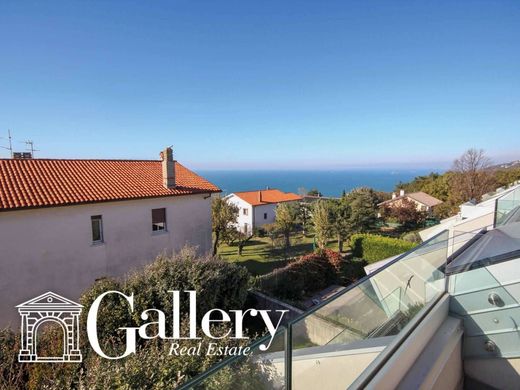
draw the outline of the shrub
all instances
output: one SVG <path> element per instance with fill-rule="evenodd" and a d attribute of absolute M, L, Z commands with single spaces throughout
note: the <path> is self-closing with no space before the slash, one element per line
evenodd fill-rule
<path fill-rule="evenodd" d="M 340 276 L 341 268 L 341 256 L 337 253 L 331 250 L 326 250 L 306 255 L 282 268 L 279 268 L 268 274 L 258 277 L 256 283 L 257 288 L 280 298 L 296 299 L 300 299 L 308 292 L 313 292 L 324 288 L 338 281 Z"/>
<path fill-rule="evenodd" d="M 352 249 L 354 257 L 362 258 L 370 264 L 402 253 L 409 250 L 417 245 L 416 243 L 377 235 L 367 234 L 356 234 L 351 237 L 351 241 L 350 245 Z"/>
<path fill-rule="evenodd" d="M 249 275 L 246 268 L 235 264 L 209 258 L 205 258 L 192 260 L 183 256 L 176 256 L 172 258 L 160 255 L 156 261 L 145 267 L 142 271 L 133 274 L 124 282 L 124 289 L 129 293 L 135 293 L 135 319 L 139 322 L 139 313 L 146 308 L 156 308 L 170 314 L 171 310 L 172 294 L 167 290 L 195 290 L 197 294 L 197 307 L 198 321 L 209 309 L 218 308 L 226 311 L 243 307 L 247 294 Z M 184 299 L 185 295 L 181 294 L 181 311 L 187 312 L 188 301 Z"/>
<path fill-rule="evenodd" d="M 181 356 L 169 355 L 169 350 L 171 343 L 156 339 L 152 339 L 140 345 L 136 353 L 120 361 L 107 360 L 93 354 L 86 360 L 84 373 L 81 379 L 84 389 L 172 389 L 178 387 L 201 372 L 207 369 L 219 360 L 219 357 L 203 354 L 199 355 L 187 355 Z M 178 339 L 179 348 L 196 348 L 200 340 Z M 201 351 L 207 350 L 209 343 L 216 341 L 205 336 L 199 332 L 198 335 L 202 344 Z M 226 340 L 228 346 L 246 344 L 246 340 L 241 340 L 240 344 L 237 340 Z M 186 318 L 181 323 L 181 329 L 187 329 L 189 325 Z M 223 334 L 217 327 L 212 327 L 213 334 Z"/>
<path fill-rule="evenodd" d="M 27 365 L 18 364 L 18 352 L 20 348 L 20 340 L 19 336 L 9 329 L 0 329 L 0 389 L 24 389 L 27 378 Z"/>
<path fill-rule="evenodd" d="M 208 368 L 222 357 L 201 355 L 189 356 L 168 355 L 171 341 L 138 339 L 138 348 L 136 353 L 122 360 L 103 359 L 91 350 L 86 333 L 86 323 L 89 307 L 101 293 L 111 290 L 120 291 L 128 295 L 134 292 L 134 313 L 129 312 L 127 302 L 119 295 L 111 294 L 104 297 L 98 316 L 98 334 L 102 349 L 110 356 L 120 355 L 125 349 L 124 332 L 117 329 L 123 326 L 140 326 L 143 322 L 139 316 L 144 309 L 154 308 L 163 311 L 170 322 L 172 314 L 172 294 L 167 290 L 197 290 L 197 313 L 200 318 L 208 309 L 219 308 L 226 311 L 243 308 L 249 284 L 249 274 L 244 267 L 210 258 L 197 258 L 193 250 L 183 249 L 180 253 L 171 257 L 160 256 L 152 263 L 122 280 L 106 278 L 98 280 L 81 296 L 80 301 L 85 307 L 80 319 L 81 347 L 84 361 L 80 364 L 45 364 L 21 365 L 17 363 L 20 335 L 8 330 L 0 331 L 0 389 L 61 389 L 65 388 L 90 389 L 128 389 L 147 388 L 151 389 L 174 388 Z M 57 348 L 55 329 L 50 328 L 42 331 L 39 341 L 45 348 Z M 216 341 L 199 333 L 200 340 L 174 340 L 182 346 L 193 347 L 200 341 L 204 345 Z M 227 338 L 221 343 L 229 346 L 247 343 L 247 340 L 234 340 Z M 187 313 L 187 300 L 181 295 L 181 313 Z M 212 335 L 223 334 L 224 328 L 212 327 Z M 183 316 L 181 329 L 188 329 L 187 317 Z"/>
<path fill-rule="evenodd" d="M 396 221 L 404 226 L 411 227 L 423 225 L 425 220 L 427 216 L 426 212 L 418 210 L 416 204 L 412 201 L 406 198 L 401 199 L 399 203 L 392 206 L 383 207 L 382 211 L 382 215 L 388 219 L 396 220 Z"/>
<path fill-rule="evenodd" d="M 340 273 L 342 268 L 343 261 L 342 257 L 339 253 L 334 251 L 330 249 L 325 249 L 324 248 L 323 253 L 329 262 L 334 268 L 337 273 Z"/>
<path fill-rule="evenodd" d="M 418 244 L 422 242 L 420 235 L 416 232 L 407 232 L 409 233 L 404 233 L 401 237 L 402 240 Z"/>

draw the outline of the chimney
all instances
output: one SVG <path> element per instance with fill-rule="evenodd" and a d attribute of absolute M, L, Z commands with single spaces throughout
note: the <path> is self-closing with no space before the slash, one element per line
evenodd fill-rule
<path fill-rule="evenodd" d="M 396 193 L 394 192 L 392 192 L 392 199 L 395 199 L 396 197 Z"/>
<path fill-rule="evenodd" d="M 162 164 L 162 170 L 163 186 L 168 189 L 174 188 L 176 186 L 175 179 L 175 171 L 174 167 L 175 163 L 173 156 L 172 148 L 168 146 L 165 150 L 160 153 Z"/>
<path fill-rule="evenodd" d="M 400 190 L 400 195 L 401 197 L 405 195 L 405 190 L 403 189 Z"/>
<path fill-rule="evenodd" d="M 258 201 L 261 202 L 262 202 L 262 192 L 260 191 L 258 191 Z"/>

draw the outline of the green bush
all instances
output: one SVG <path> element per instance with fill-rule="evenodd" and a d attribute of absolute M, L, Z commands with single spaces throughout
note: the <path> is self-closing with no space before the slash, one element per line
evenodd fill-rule
<path fill-rule="evenodd" d="M 350 244 L 353 252 L 353 256 L 364 259 L 369 264 L 400 254 L 409 250 L 417 245 L 416 243 L 394 238 L 393 238 L 370 234 L 355 234 L 351 237 Z"/>
<path fill-rule="evenodd" d="M 192 250 L 186 249 L 171 257 L 160 256 L 152 263 L 121 280 L 107 278 L 99 280 L 79 298 L 85 308 L 80 319 L 81 346 L 84 361 L 80 364 L 45 364 L 21 365 L 17 363 L 20 335 L 9 330 L 0 331 L 0 389 L 142 389 L 175 388 L 208 368 L 223 357 L 215 356 L 181 356 L 169 355 L 170 341 L 138 339 L 137 353 L 119 361 L 100 358 L 90 347 L 86 333 L 86 321 L 89 307 L 101 293 L 111 290 L 121 291 L 127 295 L 134 293 L 134 313 L 129 312 L 127 303 L 120 295 L 110 294 L 104 298 L 98 314 L 98 334 L 102 349 L 110 356 L 120 355 L 124 350 L 124 332 L 117 329 L 123 326 L 139 326 L 145 322 L 139 317 L 143 310 L 153 308 L 164 311 L 167 321 L 171 321 L 172 311 L 172 294 L 167 290 L 197 290 L 197 312 L 199 319 L 208 309 L 219 308 L 224 310 L 243 309 L 249 285 L 249 274 L 244 267 L 211 258 L 198 258 Z M 39 343 L 56 349 L 56 336 L 50 328 L 41 333 Z M 215 341 L 200 333 L 200 340 L 177 340 L 180 346 L 195 347 L 199 341 L 205 345 Z M 247 344 L 248 340 L 234 340 L 227 338 L 218 345 Z M 181 314 L 187 313 L 187 298 L 181 294 Z M 181 318 L 181 329 L 188 329 L 187 315 Z M 213 327 L 213 335 L 223 334 L 225 328 Z M 155 333 L 158 329 L 149 329 L 148 333 Z"/>
<path fill-rule="evenodd" d="M 18 352 L 20 348 L 20 340 L 19 335 L 16 334 L 11 330 L 7 328 L 0 330 L 0 389 L 23 389 L 27 380 L 27 365 L 18 364 Z"/>
<path fill-rule="evenodd" d="M 422 240 L 418 232 L 409 232 L 402 234 L 401 237 L 402 240 L 418 244 L 422 242 Z"/>
<path fill-rule="evenodd" d="M 157 339 L 149 340 L 141 344 L 136 353 L 118 361 L 104 359 L 93 353 L 84 363 L 85 369 L 82 374 L 81 379 L 82 388 L 89 389 L 173 389 L 178 387 L 202 372 L 208 369 L 221 358 L 204 354 L 208 347 L 209 343 L 216 342 L 199 332 L 202 354 L 198 355 L 189 355 L 181 356 L 169 355 L 170 343 Z M 180 348 L 196 347 L 199 341 L 195 340 L 184 339 L 178 341 Z M 247 340 L 226 340 L 227 345 L 242 345 L 247 344 Z M 211 331 L 215 334 L 223 334 L 223 327 L 213 327 Z M 184 319 L 181 323 L 181 329 L 187 329 L 189 325 Z M 228 389 L 221 386 L 220 389 Z"/>
<path fill-rule="evenodd" d="M 337 282 L 339 280 L 341 269 L 341 258 L 339 254 L 330 250 L 323 250 L 323 251 L 303 256 L 298 260 L 290 263 L 285 267 L 276 269 L 271 273 L 258 277 L 256 281 L 256 288 L 279 298 L 298 299 L 302 298 L 307 293 L 317 291 Z"/>

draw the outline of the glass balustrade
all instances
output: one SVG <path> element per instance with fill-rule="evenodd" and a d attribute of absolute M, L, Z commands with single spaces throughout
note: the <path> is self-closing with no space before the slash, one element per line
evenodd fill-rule
<path fill-rule="evenodd" d="M 520 214 L 520 188 L 518 188 L 498 199 L 496 203 L 495 218 L 495 227 L 497 227 L 506 224 L 514 212 Z M 515 217 L 515 221 L 517 220 Z"/>
<path fill-rule="evenodd" d="M 354 382 L 376 357 L 383 352 L 393 339 L 424 307 L 444 293 L 445 289 L 444 269 L 447 257 L 448 233 L 445 232 L 426 244 L 378 271 L 337 298 L 299 319 L 291 325 L 292 331 L 292 389 L 313 389 L 321 385 L 328 389 L 344 389 Z"/>
<path fill-rule="evenodd" d="M 286 335 L 287 331 L 284 327 L 273 338 L 268 351 L 262 351 L 260 347 L 264 344 L 268 346 L 270 339 L 270 335 L 254 342 L 251 347 L 251 353 L 246 356 L 238 356 L 223 362 L 216 366 L 206 373 L 205 377 L 189 388 L 196 390 L 203 390 L 241 389 L 245 390 L 280 389 L 285 389 L 285 344 L 287 339 Z"/>
<path fill-rule="evenodd" d="M 449 237 L 449 231 L 444 231 L 433 238 L 394 260 L 355 284 L 307 312 L 278 333 L 268 351 L 261 351 L 257 340 L 253 345 L 253 355 L 246 357 L 233 358 L 221 363 L 195 380 L 186 388 L 201 389 L 314 389 L 318 388 L 335 389 L 345 389 L 355 382 L 367 369 L 373 369 L 374 362 L 391 354 L 396 338 L 405 338 L 407 329 L 412 328 L 446 291 L 446 280 L 444 272 L 448 256 L 455 251 L 447 249 L 455 243 L 458 249 L 476 235 L 464 233 L 464 237 Z"/>

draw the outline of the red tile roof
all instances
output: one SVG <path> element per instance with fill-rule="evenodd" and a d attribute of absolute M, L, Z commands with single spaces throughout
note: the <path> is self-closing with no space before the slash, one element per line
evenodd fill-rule
<path fill-rule="evenodd" d="M 19 160 L 11 159 L 0 159 L 0 211 L 5 211 L 28 208 L 59 206 L 98 202 L 185 195 L 203 193 L 220 192 L 219 188 L 175 161 L 176 188 L 166 189 L 162 183 L 162 170 L 161 161 L 111 160 L 82 160 L 36 159 Z"/>
<path fill-rule="evenodd" d="M 297 201 L 302 199 L 302 197 L 296 194 L 292 193 L 285 193 L 279 190 L 275 189 L 271 189 L 267 190 L 263 190 L 242 192 L 235 192 L 234 194 L 246 202 L 254 206 L 277 203 L 285 202 L 290 201 Z"/>

